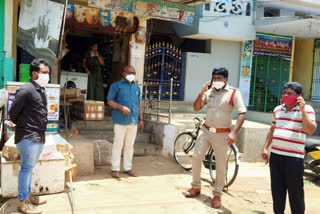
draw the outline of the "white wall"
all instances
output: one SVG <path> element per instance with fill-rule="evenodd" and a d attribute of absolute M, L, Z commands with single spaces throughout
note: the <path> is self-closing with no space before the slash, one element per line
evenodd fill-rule
<path fill-rule="evenodd" d="M 222 38 L 225 40 L 232 40 L 239 41 L 250 40 L 255 39 L 255 31 L 252 18 L 254 12 L 253 7 L 252 0 L 238 0 L 236 3 L 239 8 L 236 12 L 243 12 L 240 14 L 234 14 L 230 13 L 236 8 L 230 3 L 224 3 L 224 1 L 221 1 L 220 6 L 216 6 L 218 1 L 211 2 L 210 10 L 208 11 L 203 8 L 203 16 L 200 20 L 198 34 L 211 35 L 213 39 L 218 38 Z M 250 16 L 246 16 L 247 5 L 250 5 Z M 225 11 L 218 12 L 219 8 L 223 7 Z"/>
<path fill-rule="evenodd" d="M 181 37 L 196 39 L 217 39 L 237 41 L 254 40 L 256 35 L 256 32 L 253 23 L 253 14 L 255 14 L 255 9 L 253 6 L 252 0 L 237 0 L 237 2 L 217 0 L 211 2 L 209 11 L 205 10 L 205 5 L 196 8 L 196 12 L 195 17 L 194 24 L 191 26 L 175 23 L 173 24 L 175 28 L 177 34 Z M 250 9 L 246 8 L 250 5 Z M 238 8 L 236 12 L 234 8 Z M 246 13 L 250 11 L 250 15 Z M 237 5 L 232 5 L 235 3 Z"/>
<path fill-rule="evenodd" d="M 211 73 L 213 70 L 213 68 L 226 67 L 229 71 L 229 84 L 234 87 L 238 87 L 239 83 L 240 58 L 241 50 L 241 42 L 230 41 L 216 40 L 211 40 L 211 53 L 200 53 L 186 52 L 186 59 L 184 100 L 188 102 L 193 102 L 196 98 L 202 87 L 205 82 L 211 80 Z"/>

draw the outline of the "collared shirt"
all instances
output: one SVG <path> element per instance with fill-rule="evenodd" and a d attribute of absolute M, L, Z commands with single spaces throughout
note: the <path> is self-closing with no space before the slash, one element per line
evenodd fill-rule
<path fill-rule="evenodd" d="M 218 92 L 214 89 L 210 89 L 203 95 L 202 100 L 202 106 L 207 104 L 206 125 L 216 128 L 231 128 L 232 124 L 232 113 L 234 108 L 238 113 L 246 113 L 246 108 L 243 101 L 240 91 L 227 85 Z M 233 105 L 229 104 L 230 99 L 234 90 L 236 90 L 233 99 Z"/>
<path fill-rule="evenodd" d="M 32 79 L 31 81 L 23 85 L 17 90 L 15 98 L 10 109 L 9 114 L 10 119 L 16 124 L 15 139 L 15 143 L 18 143 L 22 140 L 27 138 L 38 143 L 45 143 L 45 132 L 48 121 L 47 116 L 48 112 L 47 107 L 47 101 L 45 91 L 45 89 L 37 86 L 35 82 Z"/>
<path fill-rule="evenodd" d="M 271 147 L 271 152 L 281 155 L 300 158 L 304 158 L 304 150 L 306 137 L 306 133 L 303 128 L 300 108 L 299 104 L 289 111 L 287 110 L 285 104 L 277 106 L 274 110 L 273 115 L 272 126 L 275 126 Z M 310 119 L 315 123 L 315 114 L 314 110 L 310 105 L 306 105 L 305 108 L 307 114 Z"/>
<path fill-rule="evenodd" d="M 141 101 L 140 98 L 140 89 L 138 85 L 133 82 L 131 84 L 126 80 L 123 77 L 121 80 L 112 84 L 109 90 L 108 97 L 107 95 L 107 100 L 112 100 L 118 104 L 125 106 L 130 109 L 130 113 L 127 115 L 123 114 L 121 110 L 115 109 L 112 110 L 112 116 L 113 122 L 114 124 L 127 125 L 133 124 L 137 125 L 138 124 L 139 114 L 139 105 Z"/>

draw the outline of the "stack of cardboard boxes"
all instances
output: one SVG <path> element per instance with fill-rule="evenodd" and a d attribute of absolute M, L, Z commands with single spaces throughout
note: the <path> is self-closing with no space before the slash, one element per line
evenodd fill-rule
<path fill-rule="evenodd" d="M 104 116 L 105 108 L 104 102 L 99 101 L 95 101 L 87 100 L 89 101 L 85 101 L 84 104 L 79 102 L 73 103 L 72 108 L 72 112 L 75 119 L 91 121 L 100 120 L 104 120 Z"/>
<path fill-rule="evenodd" d="M 104 102 L 98 101 L 85 101 L 85 106 L 84 104 L 85 110 L 85 116 L 86 120 L 104 120 L 104 116 L 105 108 Z"/>

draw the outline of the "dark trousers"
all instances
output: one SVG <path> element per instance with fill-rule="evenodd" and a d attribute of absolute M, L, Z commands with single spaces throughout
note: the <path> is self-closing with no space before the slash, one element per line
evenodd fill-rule
<path fill-rule="evenodd" d="M 304 163 L 302 158 L 298 158 L 281 155 L 279 155 L 271 152 L 269 165 L 270 165 L 271 184 L 271 188 L 273 201 L 273 209 L 275 214 L 284 214 L 285 207 L 286 201 L 286 195 L 288 191 L 291 214 L 304 214 L 305 210 L 304 194 L 303 183 Z"/>

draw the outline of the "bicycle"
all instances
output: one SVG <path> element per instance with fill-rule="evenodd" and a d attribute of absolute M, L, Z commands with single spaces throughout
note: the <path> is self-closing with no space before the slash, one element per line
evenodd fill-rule
<path fill-rule="evenodd" d="M 191 132 L 184 132 L 178 135 L 175 140 L 174 145 L 174 157 L 177 163 L 184 169 L 188 171 L 192 169 L 192 164 L 191 166 L 193 152 L 195 144 L 199 134 L 200 130 L 204 123 L 204 120 L 200 120 L 199 118 L 194 118 L 195 122 L 195 129 Z M 240 160 L 240 155 L 237 147 L 235 144 L 231 144 L 228 153 L 228 157 L 226 167 L 226 183 L 224 189 L 228 188 L 235 180 L 237 176 L 239 168 Z M 215 158 L 214 151 L 212 147 L 210 147 L 204 158 L 203 163 L 205 168 L 209 169 L 210 176 L 214 183 L 215 179 L 215 169 L 216 163 Z"/>

